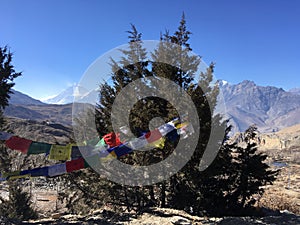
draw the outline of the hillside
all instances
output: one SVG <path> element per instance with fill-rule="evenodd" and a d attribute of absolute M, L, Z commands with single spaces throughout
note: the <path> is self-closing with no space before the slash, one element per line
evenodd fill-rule
<path fill-rule="evenodd" d="M 12 94 L 10 94 L 9 104 L 12 105 L 44 105 L 46 104 L 29 96 L 18 91 L 14 90 L 12 90 Z"/>
<path fill-rule="evenodd" d="M 6 130 L 18 136 L 26 138 L 31 140 L 49 143 L 57 143 L 64 144 L 69 143 L 73 139 L 72 132 L 71 128 L 60 124 L 54 123 L 50 123 L 40 122 L 32 120 L 16 118 L 7 118 L 6 121 L 5 130 Z"/>
<path fill-rule="evenodd" d="M 47 104 L 37 105 L 17 105 L 11 104 L 5 109 L 4 114 L 6 116 L 18 118 L 31 120 L 35 120 L 41 122 L 59 123 L 62 124 L 69 126 L 72 124 L 72 104 L 60 105 L 51 105 Z"/>

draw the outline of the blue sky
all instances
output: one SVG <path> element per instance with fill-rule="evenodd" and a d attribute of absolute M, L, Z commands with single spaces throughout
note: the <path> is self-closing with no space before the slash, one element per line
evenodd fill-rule
<path fill-rule="evenodd" d="M 289 89 L 295 87 L 300 87 L 300 0 L 247 0 L 243 1 L 235 0 L 179 1 L 159 0 L 146 1 L 138 0 L 120 1 L 114 0 L 109 1 L 91 0 L 28 0 L 24 1 L 8 0 L 0 0 L 0 46 L 9 45 L 14 55 L 14 65 L 18 71 L 23 71 L 23 76 L 16 79 L 16 89 L 39 99 L 56 94 L 74 83 L 78 83 L 84 72 L 93 61 L 106 52 L 120 45 L 127 43 L 127 35 L 126 31 L 130 29 L 130 23 L 135 24 L 145 40 L 158 40 L 161 31 L 169 30 L 173 32 L 178 26 L 183 10 L 186 16 L 188 29 L 193 33 L 190 42 L 194 52 L 202 56 L 205 63 L 216 62 L 216 77 L 234 83 L 247 79 L 255 81 L 258 85 L 270 85 Z"/>

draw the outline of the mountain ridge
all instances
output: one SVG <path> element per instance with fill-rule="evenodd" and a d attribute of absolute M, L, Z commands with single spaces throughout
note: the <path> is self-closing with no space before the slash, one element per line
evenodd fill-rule
<path fill-rule="evenodd" d="M 12 93 L 10 95 L 9 104 L 18 105 L 44 105 L 47 103 L 44 103 L 41 101 L 33 98 L 28 95 L 25 94 L 19 91 L 12 89 Z"/>
<path fill-rule="evenodd" d="M 229 119 L 234 128 L 232 132 L 243 131 L 251 125 L 256 124 L 258 128 L 261 132 L 270 132 L 277 131 L 283 128 L 297 124 L 300 120 L 300 94 L 298 94 L 299 88 L 295 88 L 290 91 L 286 91 L 281 88 L 270 86 L 260 86 L 249 80 L 245 80 L 237 84 L 231 84 L 226 81 L 219 81 L 220 88 L 223 94 L 226 108 L 225 118 Z M 10 104 L 5 111 L 5 115 L 18 118 L 45 121 L 51 121 L 68 125 L 72 125 L 72 104 L 49 104 L 43 103 L 19 92 L 15 91 L 16 95 L 11 95 Z M 90 99 L 95 100 L 96 90 L 90 92 L 83 88 L 78 88 L 77 90 L 80 97 L 78 99 L 88 103 Z M 79 87 L 74 84 L 72 92 L 64 90 L 64 100 L 71 96 L 73 103 L 74 95 L 74 87 Z M 88 95 L 92 92 L 92 98 Z M 218 113 L 224 113 L 222 110 Z"/>
<path fill-rule="evenodd" d="M 231 119 L 234 126 L 238 127 L 238 130 L 243 131 L 248 128 L 249 125 L 256 124 L 262 132 L 276 131 L 285 127 L 293 125 L 300 121 L 300 95 L 293 92 L 286 91 L 281 88 L 270 86 L 258 86 L 252 81 L 246 80 L 240 83 L 232 85 L 220 85 L 227 109 L 227 117 Z"/>

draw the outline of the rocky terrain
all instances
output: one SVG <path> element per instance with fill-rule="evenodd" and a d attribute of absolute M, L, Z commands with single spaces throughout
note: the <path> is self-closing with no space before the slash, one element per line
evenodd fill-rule
<path fill-rule="evenodd" d="M 51 143 L 56 144 L 54 143 L 64 144 L 68 143 L 73 139 L 71 126 L 70 127 L 57 123 L 48 122 L 44 121 L 40 122 L 35 120 L 15 118 L 16 117 L 7 117 L 6 120 L 5 130 L 9 131 L 18 136 L 28 139 L 36 141 Z"/>
<path fill-rule="evenodd" d="M 7 107 L 4 112 L 6 116 L 24 119 L 37 121 L 40 122 L 45 122 L 61 124 L 68 126 L 71 126 L 72 122 L 72 104 L 60 105 L 50 105 L 46 104 L 40 105 L 16 105 L 12 104 Z"/>
<path fill-rule="evenodd" d="M 277 131 L 283 128 L 297 124 L 300 120 L 300 96 L 297 90 L 299 89 L 294 89 L 294 91 L 286 91 L 280 88 L 269 86 L 258 86 L 252 81 L 247 81 L 247 80 L 237 84 L 220 83 L 221 88 L 225 101 L 227 117 L 230 118 L 233 125 L 236 131 L 243 131 L 253 124 L 256 124 L 261 132 L 268 132 Z"/>
<path fill-rule="evenodd" d="M 298 225 L 300 222 L 300 218 L 293 214 L 286 211 L 279 212 L 265 217 L 224 217 L 220 218 L 214 217 L 202 217 L 194 216 L 180 210 L 161 208 L 150 208 L 138 214 L 132 213 L 116 213 L 112 211 L 103 209 L 92 212 L 88 215 L 73 215 L 69 214 L 65 215 L 56 214 L 51 217 L 38 220 L 23 221 L 22 224 L 74 224 L 82 225 L 80 224 L 120 225 L 186 225 L 237 225 L 241 224 L 246 225 L 259 225 L 263 224 L 268 225 L 283 225 L 281 224 Z M 9 221 L 2 218 L 0 221 L 1 224 L 17 224 L 17 221 Z"/>

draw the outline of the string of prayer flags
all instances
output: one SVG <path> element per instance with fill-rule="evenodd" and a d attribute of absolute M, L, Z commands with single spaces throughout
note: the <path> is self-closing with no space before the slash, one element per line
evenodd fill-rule
<path fill-rule="evenodd" d="M 146 133 L 138 138 L 134 138 L 127 142 L 123 143 L 120 140 L 118 135 L 114 133 L 110 133 L 106 135 L 100 140 L 93 140 L 94 146 L 74 146 L 70 144 L 66 145 L 53 145 L 45 143 L 35 142 L 22 138 L 14 136 L 4 132 L 0 132 L 0 138 L 5 139 L 7 146 L 12 149 L 20 151 L 26 154 L 32 154 L 49 153 L 49 159 L 62 160 L 66 161 L 65 163 L 57 164 L 50 166 L 36 168 L 0 174 L 0 181 L 11 179 L 16 179 L 20 178 L 41 176 L 52 177 L 79 170 L 89 167 L 95 163 L 104 162 L 123 156 L 130 153 L 134 150 L 140 150 L 144 151 L 152 147 L 163 149 L 166 140 L 175 142 L 180 138 L 180 134 L 184 138 L 195 132 L 192 124 L 184 123 L 175 120 L 161 126 L 154 130 Z M 81 156 L 84 155 L 85 159 Z"/>

